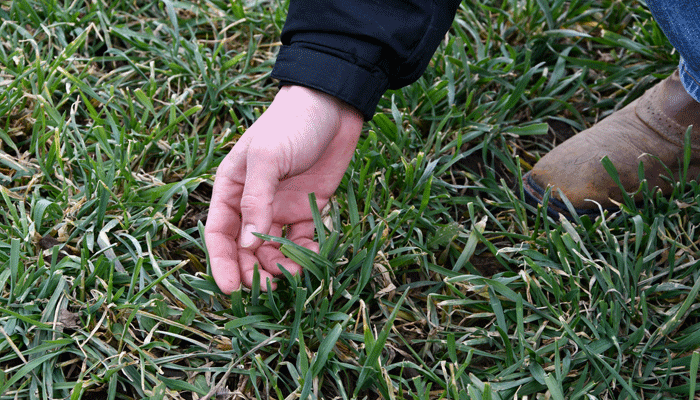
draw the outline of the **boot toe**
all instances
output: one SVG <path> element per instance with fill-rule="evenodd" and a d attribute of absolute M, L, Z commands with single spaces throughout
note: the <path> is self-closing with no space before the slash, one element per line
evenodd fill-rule
<path fill-rule="evenodd" d="M 641 97 L 588 129 L 581 132 L 558 146 L 539 160 L 531 171 L 522 177 L 526 200 L 534 204 L 541 204 L 546 190 L 551 187 L 551 194 L 548 204 L 548 214 L 555 216 L 562 214 L 571 217 L 560 193 L 564 195 L 579 216 L 598 214 L 601 209 L 615 210 L 624 196 L 618 184 L 608 173 L 601 162 L 607 156 L 616 169 L 623 189 L 628 193 L 637 192 L 640 186 L 639 168 L 641 161 L 646 181 L 650 188 L 658 188 L 667 195 L 672 188 L 666 176 L 669 169 L 676 174 L 683 156 L 683 138 L 689 126 L 693 125 L 690 138 L 693 151 L 690 173 L 700 169 L 700 103 L 694 101 L 677 82 L 678 78 L 676 73 L 649 90 Z M 641 200 L 641 193 L 636 193 L 634 200 Z"/>

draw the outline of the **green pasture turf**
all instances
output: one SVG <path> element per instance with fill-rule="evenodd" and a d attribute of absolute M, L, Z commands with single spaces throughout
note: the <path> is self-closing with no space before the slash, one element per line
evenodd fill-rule
<path fill-rule="evenodd" d="M 0 399 L 378 399 L 697 399 L 700 352 L 700 186 L 686 173 L 667 199 L 641 184 L 642 203 L 623 202 L 621 211 L 595 219 L 556 220 L 524 202 L 520 178 L 550 148 L 628 103 L 675 69 L 679 59 L 642 2 L 587 0 L 466 0 L 423 77 L 411 86 L 385 94 L 374 119 L 366 124 L 356 154 L 329 208 L 316 216 L 321 253 L 316 255 L 282 239 L 284 253 L 306 267 L 302 277 L 283 277 L 275 293 L 257 287 L 227 296 L 220 294 L 209 272 L 202 234 L 216 166 L 272 100 L 278 86 L 270 77 L 286 13 L 284 1 L 78 1 L 24 0 L 0 2 Z"/>

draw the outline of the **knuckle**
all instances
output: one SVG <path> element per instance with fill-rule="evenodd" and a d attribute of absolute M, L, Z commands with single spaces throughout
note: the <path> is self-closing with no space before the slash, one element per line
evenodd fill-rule
<path fill-rule="evenodd" d="M 241 211 L 244 212 L 256 210 L 267 205 L 271 203 L 260 196 L 254 195 L 242 195 L 240 202 Z"/>

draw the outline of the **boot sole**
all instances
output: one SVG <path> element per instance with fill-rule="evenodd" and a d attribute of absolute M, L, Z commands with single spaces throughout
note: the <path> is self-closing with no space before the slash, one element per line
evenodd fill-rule
<path fill-rule="evenodd" d="M 546 190 L 536 183 L 532 177 L 530 171 L 523 176 L 523 185 L 525 197 L 525 201 L 529 204 L 537 208 L 543 205 L 543 197 Z M 564 216 L 568 221 L 575 221 L 570 213 L 565 203 L 550 195 L 547 206 L 547 214 L 555 220 L 559 220 L 560 216 Z M 582 216 L 587 215 L 593 219 L 601 214 L 599 209 L 583 209 L 574 207 L 574 210 L 578 216 Z M 619 210 L 615 208 L 613 209 L 604 209 L 613 212 Z"/>

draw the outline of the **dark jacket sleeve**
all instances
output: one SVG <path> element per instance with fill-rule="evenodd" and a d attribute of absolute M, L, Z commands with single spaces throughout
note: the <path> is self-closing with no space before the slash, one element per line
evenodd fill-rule
<path fill-rule="evenodd" d="M 283 45 L 278 55 L 272 74 L 273 78 L 279 79 L 282 85 L 300 85 L 319 90 L 334 96 L 357 108 L 367 121 L 372 118 L 379 100 L 386 90 L 400 88 L 417 80 L 424 71 L 441 40 L 451 24 L 460 0 L 291 0 L 288 14 L 281 38 Z"/>

